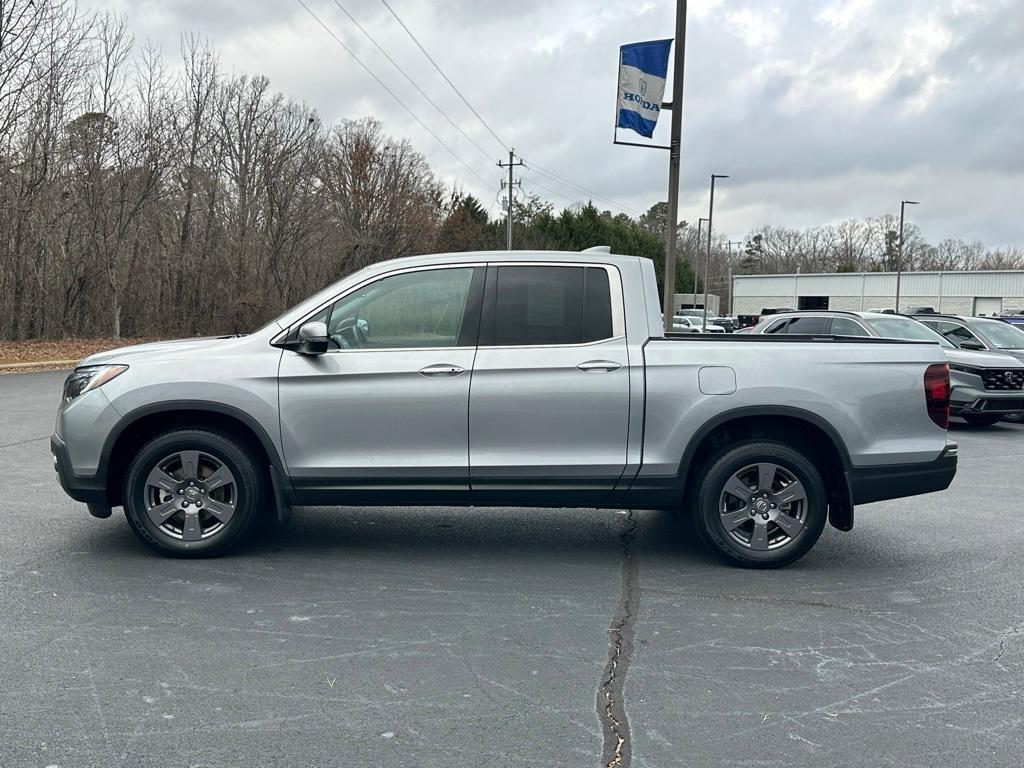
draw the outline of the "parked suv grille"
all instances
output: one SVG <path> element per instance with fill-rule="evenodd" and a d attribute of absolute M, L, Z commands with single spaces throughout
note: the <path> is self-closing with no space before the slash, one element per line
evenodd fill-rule
<path fill-rule="evenodd" d="M 995 369 L 984 369 L 981 375 L 985 390 L 1017 390 L 1024 389 L 1024 371 Z"/>

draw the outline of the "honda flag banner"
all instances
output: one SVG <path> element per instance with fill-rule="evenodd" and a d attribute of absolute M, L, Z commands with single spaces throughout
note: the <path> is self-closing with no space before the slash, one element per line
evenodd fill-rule
<path fill-rule="evenodd" d="M 666 39 L 624 45 L 620 47 L 620 59 L 617 108 L 617 128 L 628 128 L 645 137 L 652 137 L 660 113 L 666 82 L 668 63 L 672 40 Z"/>

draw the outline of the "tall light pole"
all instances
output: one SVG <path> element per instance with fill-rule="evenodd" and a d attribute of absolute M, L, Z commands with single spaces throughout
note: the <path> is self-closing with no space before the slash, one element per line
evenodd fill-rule
<path fill-rule="evenodd" d="M 665 242 L 666 248 L 663 300 L 663 324 L 666 332 L 671 331 L 674 308 L 679 183 L 680 171 L 682 106 L 684 73 L 687 0 L 677 0 L 674 46 L 673 85 L 672 89 L 671 110 L 668 205 Z"/>
<path fill-rule="evenodd" d="M 707 247 L 705 257 L 704 280 L 704 288 L 702 333 L 706 333 L 707 319 L 708 279 L 710 264 L 711 245 L 713 222 L 713 212 L 715 183 L 716 179 L 725 179 L 730 177 L 728 175 L 716 174 L 712 173 L 710 176 L 711 180 L 707 234 Z"/>
<path fill-rule="evenodd" d="M 708 220 L 704 217 L 698 218 L 698 228 L 696 242 L 696 251 L 691 265 L 693 276 L 693 281 L 692 308 L 696 309 L 697 269 L 697 261 L 703 241 L 702 236 L 703 226 Z"/>
<path fill-rule="evenodd" d="M 906 205 L 918 205 L 919 201 L 901 200 L 900 215 L 899 235 L 897 259 L 895 302 L 894 311 L 899 315 L 899 304 L 903 251 L 904 233 L 905 209 Z"/>

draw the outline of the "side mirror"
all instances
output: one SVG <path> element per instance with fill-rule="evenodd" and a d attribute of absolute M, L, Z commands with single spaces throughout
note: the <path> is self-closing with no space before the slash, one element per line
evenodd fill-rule
<path fill-rule="evenodd" d="M 315 321 L 307 323 L 300 327 L 298 335 L 299 344 L 296 350 L 299 354 L 310 355 L 322 355 L 328 350 L 328 332 L 326 323 Z"/>
<path fill-rule="evenodd" d="M 960 348 L 969 350 L 980 351 L 985 349 L 984 345 L 978 341 L 971 339 L 961 341 Z"/>

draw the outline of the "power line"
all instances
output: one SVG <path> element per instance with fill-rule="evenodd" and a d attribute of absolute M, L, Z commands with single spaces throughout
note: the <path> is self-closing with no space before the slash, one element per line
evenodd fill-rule
<path fill-rule="evenodd" d="M 453 82 L 444 72 L 386 0 L 382 0 L 384 5 L 409 36 L 424 55 L 474 115 L 490 133 L 503 149 L 507 149 L 508 145 L 501 139 L 491 127 L 472 106 Z"/>
<path fill-rule="evenodd" d="M 530 168 L 582 194 L 587 195 L 592 198 L 609 204 L 624 211 L 639 216 L 643 214 L 639 211 L 609 198 L 600 195 L 554 173 L 540 166 L 526 158 L 522 158 Z"/>
<path fill-rule="evenodd" d="M 420 50 L 473 114 L 503 148 L 508 145 L 503 141 L 470 103 L 435 61 L 401 18 L 386 0 L 381 0 L 384 5 Z M 551 179 L 590 197 L 637 216 L 643 215 L 640 211 L 598 194 L 564 178 L 535 164 L 520 156 L 529 165 Z"/>
<path fill-rule="evenodd" d="M 403 108 L 433 139 L 445 149 L 472 174 L 489 188 L 490 184 L 470 166 L 417 116 L 367 65 L 362 62 L 359 58 L 312 10 L 303 0 L 296 0 L 338 44 L 344 50 L 369 74 L 371 78 Z"/>
<path fill-rule="evenodd" d="M 392 65 L 422 96 L 438 112 L 491 163 L 494 159 L 446 113 L 405 71 L 387 52 L 377 41 L 338 0 L 333 0 L 334 4 L 348 17 L 357 28 L 378 50 Z"/>

